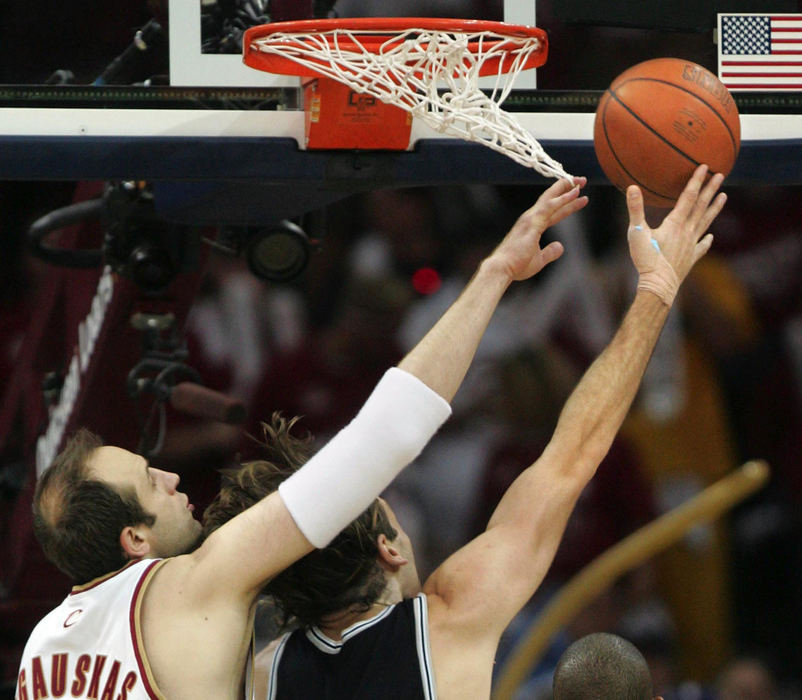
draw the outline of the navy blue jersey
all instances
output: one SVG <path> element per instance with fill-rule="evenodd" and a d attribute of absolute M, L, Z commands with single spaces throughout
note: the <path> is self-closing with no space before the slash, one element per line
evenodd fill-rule
<path fill-rule="evenodd" d="M 356 623 L 343 632 L 341 641 L 331 640 L 315 627 L 295 631 L 285 636 L 277 648 L 270 674 L 267 696 L 268 700 L 436 700 L 429 646 L 426 596 L 421 594 L 389 607 L 373 618 Z"/>

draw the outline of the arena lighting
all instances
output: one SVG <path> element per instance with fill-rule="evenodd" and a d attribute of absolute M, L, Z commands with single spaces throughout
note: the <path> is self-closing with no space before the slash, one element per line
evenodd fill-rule
<path fill-rule="evenodd" d="M 423 267 L 416 270 L 412 276 L 412 286 L 417 293 L 424 295 L 431 295 L 438 291 L 442 285 L 442 280 L 439 274 L 434 268 L 428 267 Z"/>
<path fill-rule="evenodd" d="M 245 247 L 245 256 L 250 269 L 255 275 L 265 280 L 281 282 L 293 279 L 305 269 L 309 259 L 310 249 L 310 241 L 307 235 L 298 225 L 286 220 L 284 220 L 272 226 L 258 229 L 249 234 Z"/>

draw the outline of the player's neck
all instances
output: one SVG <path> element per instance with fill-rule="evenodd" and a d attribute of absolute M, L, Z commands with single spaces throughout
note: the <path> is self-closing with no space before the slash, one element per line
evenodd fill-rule
<path fill-rule="evenodd" d="M 362 611 L 352 611 L 350 610 L 336 613 L 320 623 L 317 628 L 331 640 L 337 641 L 341 640 L 343 632 L 352 626 L 360 622 L 374 618 L 393 603 L 375 602 L 368 610 Z"/>
<path fill-rule="evenodd" d="M 390 577 L 384 590 L 378 599 L 367 610 L 355 609 L 347 609 L 334 614 L 324 619 L 318 626 L 322 633 L 334 641 L 340 641 L 342 633 L 351 626 L 360 622 L 371 619 L 379 614 L 389 607 L 399 602 L 403 599 L 400 586 L 394 577 Z"/>

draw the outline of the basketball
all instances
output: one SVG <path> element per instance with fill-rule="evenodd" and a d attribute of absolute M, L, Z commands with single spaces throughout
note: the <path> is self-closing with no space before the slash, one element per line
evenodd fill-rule
<path fill-rule="evenodd" d="M 618 76 L 602 96 L 596 111 L 594 127 L 594 149 L 606 177 L 623 192 L 629 184 L 640 185 L 646 205 L 665 207 L 673 206 L 696 167 L 703 163 L 709 165 L 711 173 L 729 174 L 735 163 L 740 148 L 740 122 L 737 107 L 727 88 L 710 72 L 700 65 L 678 58 L 659 58 L 637 64 Z"/>

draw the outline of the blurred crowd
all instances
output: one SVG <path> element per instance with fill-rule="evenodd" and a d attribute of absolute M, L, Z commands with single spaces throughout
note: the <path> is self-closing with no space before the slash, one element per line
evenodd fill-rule
<path fill-rule="evenodd" d="M 635 406 L 597 475 L 581 497 L 546 583 L 509 630 L 498 664 L 528 633 L 551 596 L 603 551 L 751 458 L 767 459 L 773 471 L 770 486 L 718 521 L 695 528 L 681 541 L 603 591 L 561 631 L 531 677 L 521 697 L 546 697 L 552 665 L 570 641 L 592 631 L 616 631 L 636 643 L 650 660 L 658 691 L 666 698 L 799 697 L 802 640 L 796 621 L 802 612 L 802 559 L 799 553 L 802 443 L 802 238 L 795 209 L 799 188 L 730 188 L 730 203 L 715 226 L 716 245 L 691 274 L 656 350 Z M 214 252 L 203 291 L 191 310 L 186 330 L 191 362 L 209 386 L 241 399 L 250 409 L 246 433 L 258 436 L 260 421 L 276 410 L 303 417 L 302 425 L 322 444 L 358 409 L 386 367 L 398 361 L 451 302 L 477 264 L 539 192 L 518 187 L 470 186 L 384 190 L 352 196 L 328 208 L 325 233 L 307 269 L 293 283 L 270 284 L 253 277 L 242 259 Z M 589 208 L 547 234 L 565 243 L 566 255 L 539 277 L 509 290 L 480 347 L 477 359 L 454 402 L 454 416 L 415 463 L 402 474 L 387 495 L 416 546 L 422 576 L 484 527 L 498 499 L 517 474 L 539 455 L 550 436 L 562 404 L 590 360 L 603 347 L 632 296 L 635 281 L 626 248 L 623 197 L 610 187 L 591 187 Z M 160 464 L 178 471 L 199 507 L 217 488 L 217 469 L 250 454 L 252 442 L 235 427 L 171 416 Z M 759 682 L 776 688 L 761 695 L 725 694 L 725 686 Z M 5 296 L 9 319 L 31 296 Z M 13 347 L 6 343 L 5 371 L 13 367 Z"/>
<path fill-rule="evenodd" d="M 580 500 L 544 587 L 512 627 L 504 646 L 508 652 L 524 637 L 544 604 L 576 573 L 623 537 L 684 501 L 749 459 L 767 459 L 773 472 L 769 486 L 717 522 L 695 527 L 684 539 L 603 591 L 558 637 L 532 677 L 524 697 L 533 697 L 549 684 L 550 666 L 570 640 L 592 631 L 617 631 L 636 643 L 650 659 L 659 692 L 666 698 L 714 697 L 715 686 L 753 677 L 759 667 L 777 688 L 768 695 L 719 695 L 723 697 L 798 697 L 802 648 L 799 627 L 787 623 L 802 614 L 802 559 L 799 552 L 802 448 L 802 238 L 794 205 L 799 188 L 731 188 L 729 205 L 715 226 L 715 249 L 693 270 L 655 352 L 638 399 L 610 453 Z M 304 417 L 302 424 L 322 444 L 361 404 L 385 368 L 403 355 L 452 301 L 477 263 L 538 193 L 518 188 L 474 186 L 375 191 L 331 206 L 321 248 L 301 277 L 287 286 L 265 285 L 229 257 L 215 259 L 209 286 L 190 314 L 188 326 L 193 361 L 208 382 L 249 402 L 252 434 L 273 409 Z M 593 356 L 603 347 L 632 296 L 635 281 L 626 248 L 623 197 L 611 188 L 595 187 L 589 208 L 548 234 L 566 244 L 565 257 L 536 280 L 510 289 L 479 348 L 476 361 L 454 402 L 454 416 L 415 463 L 394 484 L 387 495 L 415 543 L 422 576 L 484 527 L 497 501 L 518 473 L 541 454 L 564 400 Z M 197 462 L 199 439 L 206 454 L 214 431 L 191 429 L 185 440 L 167 440 L 176 465 Z M 219 434 L 221 456 L 231 452 L 234 436 L 226 429 Z M 247 441 L 236 446 L 247 457 Z"/>
<path fill-rule="evenodd" d="M 715 245 L 689 276 L 659 343 L 630 416 L 597 475 L 581 497 L 544 586 L 509 629 L 497 667 L 530 631 L 543 607 L 561 587 L 606 549 L 748 460 L 765 458 L 772 470 L 770 485 L 716 522 L 697 527 L 668 550 L 624 576 L 563 627 L 531 675 L 520 697 L 547 699 L 553 664 L 570 641 L 592 631 L 614 631 L 633 641 L 648 658 L 658 693 L 668 700 L 785 700 L 802 697 L 802 431 L 802 228 L 799 186 L 725 187 L 731 199 L 714 227 Z M 375 191 L 346 198 L 328 208 L 320 246 L 299 278 L 282 286 L 257 280 L 240 258 L 212 252 L 204 285 L 185 327 L 190 361 L 207 385 L 243 400 L 249 411 L 245 433 L 258 436 L 261 422 L 275 410 L 303 417 L 302 424 L 321 444 L 355 413 L 385 369 L 400 359 L 455 297 L 479 261 L 540 192 L 529 188 L 476 185 Z M 548 234 L 566 244 L 566 255 L 534 280 L 511 289 L 499 308 L 454 405 L 454 417 L 386 494 L 416 547 L 421 577 L 483 528 L 505 488 L 545 447 L 565 398 L 591 360 L 606 343 L 633 294 L 635 279 L 626 248 L 626 218 L 622 195 L 608 186 L 589 187 L 590 206 Z M 46 267 L 26 255 L 21 234 L 33 217 L 70 201 L 70 184 L 0 183 L 0 386 L 7 385 Z M 178 470 L 199 509 L 217 489 L 217 469 L 249 455 L 252 443 L 239 429 L 171 415 L 160 465 Z M 556 27 L 549 64 L 543 69 L 541 85 L 601 89 L 614 77 L 603 61 L 580 62 L 570 57 L 582 30 Z M 130 3 L 120 39 L 98 30 L 98 41 L 124 47 L 131 27 L 148 16 L 143 3 Z M 0 487 L 4 505 L 18 493 L 24 472 L 4 463 Z M 628 65 L 639 58 L 624 29 L 609 31 Z M 89 54 L 84 42 L 59 46 L 64 56 Z M 0 74 L 0 82 L 42 81 L 44 75 L 17 76 Z M 539 22 L 549 27 L 550 3 L 539 4 Z M 4 53 L 0 42 L 0 69 L 21 61 Z M 708 39 L 696 60 L 709 64 Z M 31 34 L 19 13 L 17 35 Z"/>
<path fill-rule="evenodd" d="M 641 391 L 618 439 L 578 504 L 546 583 L 509 630 L 498 664 L 523 639 L 552 595 L 601 552 L 749 459 L 766 459 L 773 470 L 770 485 L 719 521 L 695 528 L 681 541 L 601 592 L 557 637 L 531 677 L 522 697 L 546 697 L 551 667 L 568 642 L 591 631 L 616 631 L 636 643 L 650 659 L 658 690 L 665 698 L 799 697 L 802 637 L 796 621 L 802 613 L 802 559 L 799 548 L 802 481 L 802 244 L 796 207 L 799 187 L 729 188 L 730 201 L 714 228 L 715 246 L 692 272 L 656 349 Z M 190 361 L 207 385 L 242 400 L 249 410 L 246 432 L 258 436 L 260 421 L 276 410 L 303 417 L 302 425 L 322 444 L 358 409 L 386 367 L 398 361 L 453 299 L 479 261 L 540 192 L 526 187 L 476 186 L 383 190 L 351 196 L 328 208 L 324 234 L 305 271 L 292 283 L 267 283 L 254 277 L 242 259 L 214 251 L 202 291 L 191 309 L 186 329 Z M 425 577 L 443 558 L 483 528 L 502 493 L 521 470 L 538 457 L 553 429 L 561 405 L 591 359 L 606 343 L 632 295 L 635 282 L 625 243 L 626 218 L 621 193 L 604 186 L 589 188 L 590 207 L 546 234 L 565 243 L 565 256 L 532 281 L 513 287 L 501 303 L 454 405 L 454 417 L 386 494 L 416 545 L 419 572 Z M 1 291 L 3 384 L 14 370 L 14 355 L 36 301 L 36 286 L 49 269 L 30 258 L 12 234 L 21 228 L 12 213 L 27 198 L 43 210 L 65 197 L 64 187 L 2 185 L 5 242 Z M 235 427 L 171 415 L 160 464 L 178 470 L 199 508 L 217 489 L 216 469 L 248 456 L 252 442 Z M 725 694 L 725 686 L 760 682 L 775 689 L 761 694 Z"/>

